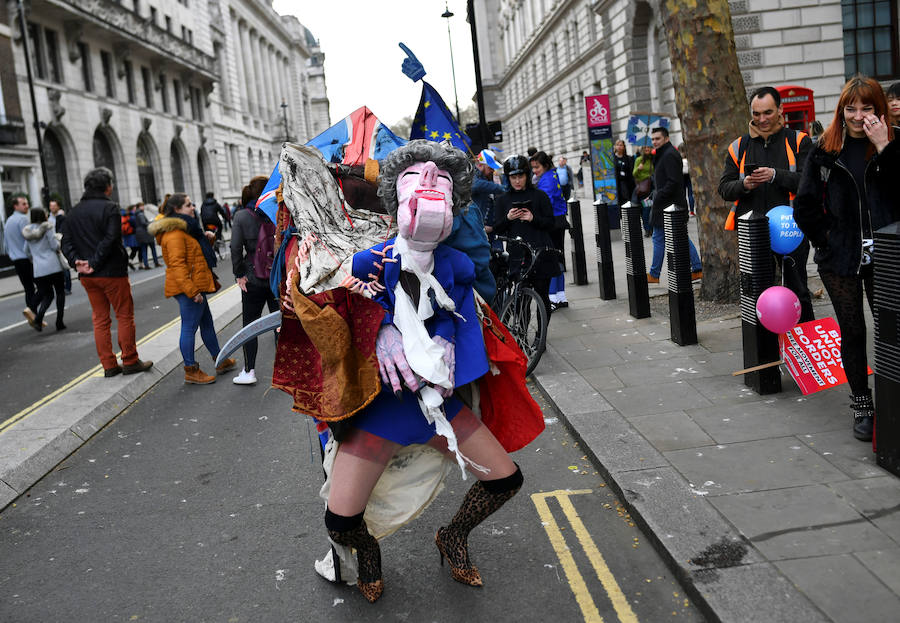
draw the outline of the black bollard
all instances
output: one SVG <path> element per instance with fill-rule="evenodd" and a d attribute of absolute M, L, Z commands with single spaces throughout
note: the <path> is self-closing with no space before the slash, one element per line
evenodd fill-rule
<path fill-rule="evenodd" d="M 630 314 L 635 318 L 645 318 L 651 316 L 645 259 L 643 243 L 643 228 L 641 218 L 642 206 L 629 203 L 622 205 L 622 236 L 625 247 L 627 286 L 628 284 Z"/>
<path fill-rule="evenodd" d="M 580 209 L 580 203 L 577 199 L 571 198 L 567 204 L 571 222 L 570 234 L 572 238 L 572 262 L 574 285 L 584 285 L 588 284 L 586 261 L 582 221 Z"/>
<path fill-rule="evenodd" d="M 611 300 L 616 298 L 615 280 L 608 213 L 608 205 L 597 199 L 593 204 L 595 210 L 596 228 L 595 236 L 600 298 L 604 300 Z"/>
<path fill-rule="evenodd" d="M 760 325 L 756 312 L 756 304 L 760 294 L 774 283 L 774 266 L 770 244 L 767 216 L 755 216 L 750 211 L 737 219 L 741 295 L 740 302 L 744 367 L 747 368 L 780 360 L 778 336 Z M 775 366 L 744 374 L 745 385 L 762 395 L 781 392 L 781 378 L 779 366 Z"/>
<path fill-rule="evenodd" d="M 873 312 L 875 324 L 874 345 L 876 418 L 875 424 L 876 464 L 900 477 L 900 300 L 896 294 L 900 289 L 900 221 L 874 232 L 874 307 Z"/>
<path fill-rule="evenodd" d="M 671 340 L 680 346 L 698 344 L 695 309 L 695 304 L 693 292 L 689 251 L 689 241 L 687 227 L 689 215 L 687 210 L 678 208 L 674 205 L 664 209 L 664 223 L 669 299 Z"/>

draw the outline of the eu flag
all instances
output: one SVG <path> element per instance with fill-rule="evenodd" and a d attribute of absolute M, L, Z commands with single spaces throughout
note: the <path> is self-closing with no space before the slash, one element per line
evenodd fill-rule
<path fill-rule="evenodd" d="M 453 116 L 436 90 L 429 84 L 423 80 L 423 88 L 417 112 L 413 121 L 409 139 L 425 139 L 437 142 L 448 140 L 456 147 L 467 153 L 472 142 L 466 134 L 461 131 Z"/>

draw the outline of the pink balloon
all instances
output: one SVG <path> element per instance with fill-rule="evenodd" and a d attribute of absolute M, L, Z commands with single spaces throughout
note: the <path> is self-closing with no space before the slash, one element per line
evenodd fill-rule
<path fill-rule="evenodd" d="M 794 292 L 784 286 L 773 286 L 763 291 L 757 300 L 756 309 L 758 319 L 765 328 L 774 333 L 779 334 L 787 332 L 797 324 L 801 314 L 801 306 L 798 298 Z"/>

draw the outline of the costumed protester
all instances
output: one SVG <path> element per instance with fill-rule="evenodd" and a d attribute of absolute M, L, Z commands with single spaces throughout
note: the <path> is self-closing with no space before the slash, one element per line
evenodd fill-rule
<path fill-rule="evenodd" d="M 417 139 L 391 152 L 381 163 L 378 192 L 388 213 L 386 222 L 376 213 L 352 208 L 330 174 L 340 178 L 352 168 L 317 164 L 306 149 L 288 145 L 282 151 L 283 199 L 298 230 L 285 249 L 287 271 L 273 385 L 293 394 L 295 410 L 309 414 L 330 427 L 325 465 L 328 475 L 325 522 L 329 537 L 341 549 L 355 548 L 358 571 L 357 587 L 370 602 L 379 599 L 383 587 L 379 540 L 416 516 L 436 495 L 444 475 L 440 473 L 420 504 L 410 502 L 407 493 L 429 476 L 405 459 L 397 470 L 393 456 L 424 456 L 439 450 L 478 478 L 450 523 L 439 529 L 434 539 L 442 560 L 447 557 L 454 580 L 481 587 L 480 573 L 468 557 L 467 536 L 472 529 L 516 494 L 523 482 L 522 474 L 507 453 L 528 444 L 544 426 L 538 407 L 524 394 L 494 395 L 495 383 L 513 384 L 528 396 L 524 383 L 525 357 L 517 350 L 517 374 L 489 374 L 497 341 L 489 341 L 474 301 L 475 270 L 470 258 L 443 243 L 453 228 L 453 215 L 469 203 L 472 165 L 460 149 Z M 345 266 L 343 255 L 354 227 L 364 235 L 388 232 L 376 246 L 349 256 L 352 273 L 341 282 L 344 287 L 322 290 L 323 284 L 333 283 Z M 519 415 L 513 426 L 530 420 L 536 425 L 512 445 L 492 434 L 506 425 L 494 416 L 506 408 Z M 409 474 L 403 483 L 386 494 L 394 516 L 384 522 L 384 513 L 373 513 L 373 502 L 389 471 Z M 478 382 L 482 420 L 460 399 Z M 308 355 L 314 364 L 300 371 L 291 362 Z M 331 238 L 306 230 L 315 221 Z M 410 507 L 400 519 L 396 507 Z M 390 238 L 395 221 L 400 234 Z M 384 527 L 370 528 L 375 519 Z M 505 332 L 505 344 L 514 342 Z"/>
<path fill-rule="evenodd" d="M 533 247 L 554 247 L 551 236 L 555 229 L 555 221 L 549 197 L 543 192 L 532 186 L 529 163 L 525 157 L 520 155 L 512 155 L 504 163 L 504 174 L 509 178 L 511 191 L 496 198 L 495 205 L 497 216 L 493 229 L 497 234 L 513 238 L 519 237 Z M 530 285 L 540 295 L 549 311 L 551 307 L 549 292 L 551 279 L 557 275 L 559 268 L 557 259 L 550 254 L 544 253 L 538 259 L 535 269 L 529 279 Z M 523 264 L 531 259 L 527 250 L 520 245 L 508 243 L 510 273 L 516 275 L 528 267 Z"/>
<path fill-rule="evenodd" d="M 373 602 L 383 591 L 379 546 L 366 527 L 363 514 L 368 497 L 391 454 L 401 445 L 430 442 L 450 452 L 478 478 L 451 523 L 439 529 L 434 539 L 442 559 L 447 557 L 454 579 L 477 587 L 483 583 L 477 568 L 470 562 L 467 549 L 467 533 L 512 497 L 522 485 L 522 473 L 490 432 L 460 400 L 452 396 L 454 387 L 469 383 L 488 372 L 489 367 L 473 298 L 474 266 L 464 254 L 440 244 L 451 231 L 453 212 L 467 205 L 471 186 L 471 166 L 462 151 L 426 141 L 414 141 L 392 152 L 382 164 L 379 192 L 391 215 L 395 214 L 400 232 L 396 238 L 353 257 L 354 276 L 365 281 L 381 265 L 382 275 L 367 284 L 377 292 L 373 298 L 386 310 L 375 348 L 384 388 L 368 407 L 356 415 L 335 459 L 325 520 L 331 540 L 357 549 L 360 591 Z"/>
<path fill-rule="evenodd" d="M 198 241 L 188 233 L 189 221 L 193 220 L 194 207 L 189 196 L 182 193 L 175 193 L 168 197 L 159 212 L 164 216 L 149 225 L 148 232 L 155 237 L 161 247 L 166 269 L 164 292 L 166 297 L 174 297 L 180 306 L 181 328 L 179 344 L 183 359 L 186 384 L 207 384 L 215 382 L 215 377 L 203 373 L 195 359 L 195 335 L 199 327 L 203 342 L 213 359 L 218 356 L 220 350 L 212 317 L 206 295 L 219 289 Z M 216 374 L 223 374 L 236 367 L 236 359 L 228 358 L 216 367 Z"/>
<path fill-rule="evenodd" d="M 60 242 L 52 224 L 48 220 L 43 208 L 31 208 L 30 213 L 30 223 L 21 231 L 26 243 L 26 254 L 32 260 L 34 281 L 37 288 L 38 302 L 35 320 L 31 325 L 37 331 L 42 331 L 44 317 L 55 296 L 57 301 L 56 330 L 65 330 L 64 317 L 65 299 L 64 274 L 70 268 L 60 257 Z"/>
<path fill-rule="evenodd" d="M 819 274 L 832 302 L 841 333 L 841 357 L 851 391 L 852 427 L 854 437 L 865 442 L 871 440 L 874 427 L 874 406 L 868 382 L 865 320 L 863 308 L 863 289 L 871 309 L 873 305 L 873 232 L 900 219 L 900 198 L 896 191 L 896 177 L 900 167 L 900 145 L 887 118 L 887 101 L 879 83 L 871 78 L 856 76 L 846 83 L 840 95 L 832 123 L 819 139 L 804 168 L 794 207 L 795 220 L 815 249 L 814 259 L 818 266 Z"/>
<path fill-rule="evenodd" d="M 244 326 L 261 317 L 264 307 L 268 308 L 270 313 L 278 310 L 278 302 L 269 284 L 269 278 L 271 271 L 271 263 L 263 264 L 257 260 L 258 239 L 263 229 L 270 228 L 274 236 L 274 225 L 256 206 L 257 201 L 268 180 L 265 176 L 257 176 L 252 178 L 242 192 L 241 204 L 246 208 L 234 214 L 233 229 L 230 245 L 233 275 L 241 291 L 242 311 L 242 322 Z M 258 348 L 258 340 L 254 338 L 243 344 L 244 366 L 240 373 L 233 378 L 233 383 L 240 385 L 251 385 L 256 383 L 255 365 Z"/>
<path fill-rule="evenodd" d="M 556 275 L 551 278 L 549 289 L 550 311 L 569 306 L 565 291 L 565 270 L 564 247 L 565 231 L 570 228 L 567 216 L 567 207 L 556 172 L 549 157 L 544 151 L 538 151 L 530 159 L 531 166 L 534 176 L 534 183 L 537 189 L 546 193 L 550 200 L 554 218 L 554 227 L 550 234 L 553 245 L 560 253 L 557 259 L 559 266 Z"/>

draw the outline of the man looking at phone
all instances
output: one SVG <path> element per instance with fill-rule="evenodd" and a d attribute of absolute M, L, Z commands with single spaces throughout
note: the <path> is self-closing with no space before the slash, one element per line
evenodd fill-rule
<path fill-rule="evenodd" d="M 734 141 L 725 157 L 725 166 L 718 188 L 719 195 L 727 201 L 734 202 L 734 218 L 750 212 L 763 216 L 775 206 L 792 205 L 792 199 L 798 188 L 803 166 L 813 145 L 809 137 L 804 133 L 785 127 L 780 94 L 770 85 L 755 90 L 750 99 L 751 120 L 748 133 Z M 806 238 L 783 262 L 783 256 L 775 255 L 776 260 L 782 268 L 785 286 L 797 294 L 801 304 L 801 322 L 813 320 L 814 315 L 807 283 L 807 264 L 810 246 Z"/>

